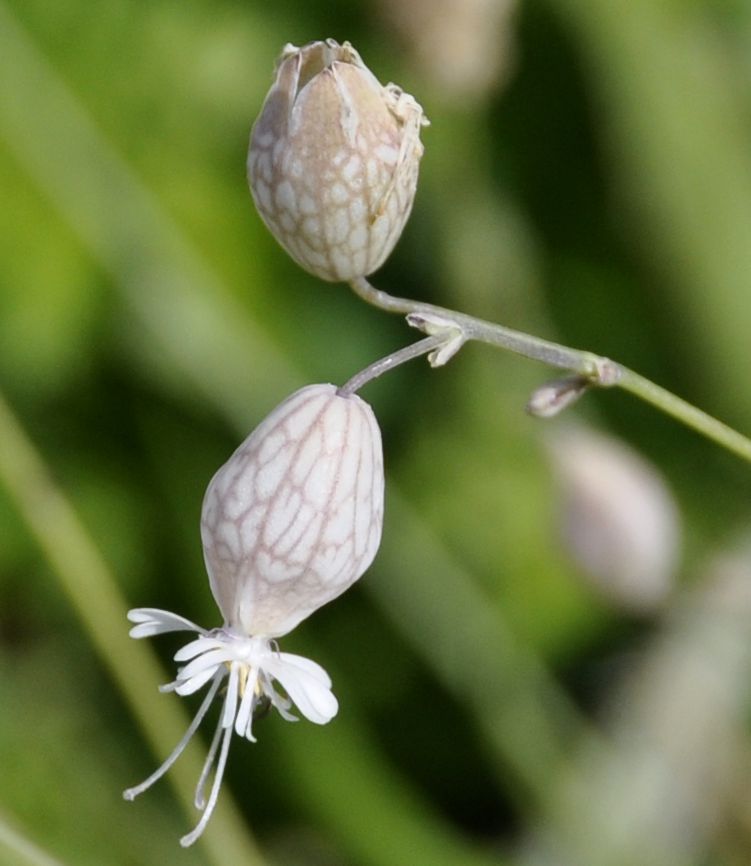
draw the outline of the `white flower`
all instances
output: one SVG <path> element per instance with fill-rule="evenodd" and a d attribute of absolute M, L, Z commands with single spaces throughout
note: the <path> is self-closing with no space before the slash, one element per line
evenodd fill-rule
<path fill-rule="evenodd" d="M 222 685 L 226 680 L 222 709 L 195 796 L 195 806 L 204 812 L 195 829 L 180 840 L 183 847 L 192 844 L 205 829 L 218 797 L 233 730 L 239 736 L 255 742 L 252 727 L 255 712 L 272 705 L 285 720 L 296 721 L 293 707 L 315 724 L 327 724 L 339 710 L 327 672 L 312 660 L 279 651 L 275 638 L 286 634 L 317 608 L 336 597 L 361 576 L 373 560 L 380 541 L 383 507 L 383 471 L 380 432 L 371 408 L 357 396 L 340 394 L 333 385 L 313 385 L 298 391 L 281 404 L 259 425 L 211 480 L 203 504 L 201 532 L 211 587 L 224 618 L 224 627 L 208 631 L 175 614 L 151 608 L 130 610 L 131 637 L 142 638 L 173 631 L 192 631 L 200 635 L 174 654 L 180 666 L 175 681 L 160 688 L 184 696 L 209 686 L 201 706 L 181 741 L 159 769 L 141 784 L 123 792 L 129 801 L 156 782 L 175 762 L 199 726 Z M 206 783 L 215 766 L 214 780 L 207 800 L 203 795 Z"/>
<path fill-rule="evenodd" d="M 223 704 L 216 730 L 195 793 L 195 806 L 204 812 L 195 829 L 180 840 L 184 847 L 191 845 L 205 829 L 216 803 L 227 759 L 232 732 L 253 742 L 252 722 L 255 710 L 267 700 L 289 721 L 298 720 L 290 711 L 294 703 L 305 717 L 316 724 L 325 724 L 336 715 L 339 706 L 331 690 L 331 681 L 325 670 L 309 659 L 279 651 L 270 638 L 246 636 L 226 627 L 208 631 L 177 615 L 157 609 L 141 608 L 129 611 L 128 619 L 135 624 L 129 633 L 133 638 L 141 638 L 172 631 L 195 630 L 200 636 L 182 647 L 175 655 L 175 661 L 187 663 L 179 668 L 176 680 L 160 688 L 164 692 L 173 691 L 182 696 L 194 693 L 210 682 L 209 688 L 199 709 L 184 736 L 164 763 L 144 782 L 123 792 L 125 799 L 132 800 L 165 774 L 182 752 L 202 721 L 223 682 L 227 681 Z M 204 795 L 204 788 L 216 761 L 215 778 L 207 801 Z M 281 695 L 274 687 L 276 680 L 289 696 Z"/>

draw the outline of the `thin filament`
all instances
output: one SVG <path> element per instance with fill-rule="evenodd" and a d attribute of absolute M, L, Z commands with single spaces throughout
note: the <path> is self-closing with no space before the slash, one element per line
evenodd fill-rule
<path fill-rule="evenodd" d="M 205 808 L 204 790 L 206 782 L 213 766 L 222 730 L 223 730 L 221 715 L 216 726 L 208 752 L 195 791 L 194 800 L 194 804 L 197 809 L 202 810 Z"/>
<path fill-rule="evenodd" d="M 222 740 L 221 749 L 214 779 L 208 802 L 199 822 L 193 831 L 181 838 L 180 843 L 182 847 L 189 847 L 198 839 L 203 832 L 210 818 L 216 804 L 225 768 L 232 735 L 232 726 L 224 728 L 224 736 Z"/>
<path fill-rule="evenodd" d="M 225 672 L 221 672 L 217 675 L 194 718 L 182 738 L 164 763 L 142 783 L 134 787 L 126 789 L 122 794 L 125 799 L 131 801 L 137 796 L 146 790 L 165 774 L 183 751 L 198 728 L 215 696 Z"/>

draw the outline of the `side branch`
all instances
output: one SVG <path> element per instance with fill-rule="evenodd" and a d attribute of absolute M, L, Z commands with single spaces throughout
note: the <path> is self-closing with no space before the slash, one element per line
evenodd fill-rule
<path fill-rule="evenodd" d="M 458 327 L 463 333 L 465 340 L 474 340 L 498 346 L 524 356 L 558 368 L 570 371 L 586 377 L 592 384 L 608 387 L 616 383 L 619 368 L 607 359 L 589 352 L 580 351 L 456 311 L 435 305 L 392 296 L 372 286 L 365 277 L 360 277 L 349 283 L 357 295 L 369 303 L 389 312 L 423 315 L 430 321 L 441 319 Z"/>
<path fill-rule="evenodd" d="M 474 340 L 503 348 L 521 355 L 570 372 L 573 376 L 541 388 L 530 402 L 531 411 L 543 417 L 555 414 L 591 387 L 608 387 L 619 386 L 676 419 L 745 460 L 751 463 L 751 439 L 663 388 L 616 362 L 589 352 L 574 349 L 462 313 L 435 305 L 392 296 L 372 286 L 366 278 L 358 277 L 350 283 L 352 289 L 362 299 L 383 310 L 407 315 L 409 323 L 429 333 L 435 333 L 436 320 L 461 331 L 462 340 Z M 378 370 L 384 373 L 388 366 Z"/>

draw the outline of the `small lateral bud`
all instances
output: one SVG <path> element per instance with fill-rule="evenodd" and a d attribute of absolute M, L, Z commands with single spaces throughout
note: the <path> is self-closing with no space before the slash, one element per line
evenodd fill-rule
<path fill-rule="evenodd" d="M 247 165 L 249 184 L 258 212 L 279 243 L 302 268 L 327 281 L 348 281 L 371 274 L 384 262 L 401 234 L 413 204 L 423 146 L 419 138 L 420 127 L 428 123 L 418 102 L 394 84 L 381 85 L 349 43 L 326 39 L 299 48 L 287 44 L 277 64 L 275 80 L 252 131 Z"/>
<path fill-rule="evenodd" d="M 546 383 L 535 390 L 527 403 L 526 410 L 530 415 L 542 418 L 550 418 L 556 416 L 579 399 L 593 383 L 584 376 L 574 375 Z"/>

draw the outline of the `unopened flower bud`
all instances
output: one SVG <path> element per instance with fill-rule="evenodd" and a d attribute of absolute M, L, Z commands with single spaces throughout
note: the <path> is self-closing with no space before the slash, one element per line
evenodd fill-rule
<path fill-rule="evenodd" d="M 585 575 L 599 591 L 617 605 L 637 611 L 645 612 L 659 607 L 671 590 L 678 560 L 680 540 L 680 525 L 677 507 L 665 483 L 654 467 L 625 444 L 614 438 L 577 426 L 557 430 L 548 439 L 561 497 L 560 505 L 561 527 L 564 540 Z"/>
<path fill-rule="evenodd" d="M 514 38 L 518 29 L 512 19 L 519 4 L 513 0 L 382 0 L 376 0 L 375 9 L 380 8 L 387 19 L 388 28 L 399 30 L 406 48 L 445 102 L 452 101 L 466 107 L 467 103 L 487 99 L 500 83 L 506 83 L 516 59 Z"/>
<path fill-rule="evenodd" d="M 287 398 L 250 435 L 211 480 L 203 504 L 201 532 L 211 589 L 228 626 L 248 635 L 276 637 L 287 633 L 314 610 L 339 595 L 363 574 L 374 558 L 381 538 L 384 484 L 381 438 L 378 425 L 370 406 L 355 395 L 340 395 L 334 385 L 308 385 Z"/>
<path fill-rule="evenodd" d="M 381 85 L 348 42 L 340 44 L 330 38 L 298 48 L 287 44 L 277 64 L 276 77 L 252 132 L 248 157 L 248 177 L 252 194 L 260 215 L 280 244 L 307 271 L 327 281 L 347 281 L 370 274 L 384 262 L 401 234 L 412 207 L 423 148 L 419 138 L 420 127 L 428 123 L 419 104 L 394 84 Z"/>
<path fill-rule="evenodd" d="M 545 383 L 534 391 L 527 404 L 526 409 L 529 414 L 541 418 L 551 418 L 559 414 L 574 403 L 591 387 L 592 383 L 588 378 L 578 375 L 572 375 Z"/>

